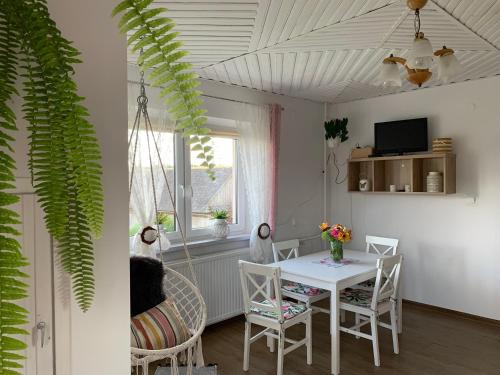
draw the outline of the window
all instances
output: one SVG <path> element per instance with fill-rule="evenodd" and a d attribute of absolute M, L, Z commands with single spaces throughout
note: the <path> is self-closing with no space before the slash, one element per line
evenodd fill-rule
<path fill-rule="evenodd" d="M 132 137 L 133 144 L 130 149 L 135 150 L 135 166 L 133 172 L 130 170 L 134 175 L 129 213 L 130 213 L 130 228 L 129 232 L 130 236 L 135 235 L 141 228 L 139 216 L 153 211 L 155 206 L 153 198 L 153 190 L 156 191 L 158 214 L 157 220 L 165 232 L 175 232 L 177 227 L 173 214 L 173 207 L 165 184 L 165 180 L 157 155 L 152 146 L 150 151 L 148 144 L 147 134 L 145 130 L 139 130 L 139 134 L 137 138 Z M 156 143 L 161 150 L 162 162 L 167 176 L 168 182 L 172 189 L 174 204 L 176 203 L 175 184 L 176 179 L 175 172 L 175 137 L 174 132 L 170 131 L 155 132 Z M 144 210 L 134 209 L 139 206 L 144 206 Z M 130 157 L 133 158 L 134 151 L 130 151 Z M 153 189 L 152 178 L 154 178 L 154 189 Z M 129 130 L 129 138 L 131 135 L 132 130 Z M 151 160 L 149 156 L 151 151 Z"/>
<path fill-rule="evenodd" d="M 215 175 L 215 181 L 210 180 L 196 153 L 191 151 L 187 142 L 180 134 L 164 132 L 156 134 L 161 144 L 162 163 L 166 169 L 176 208 L 182 227 L 185 231 L 188 240 L 192 241 L 211 237 L 211 211 L 216 210 L 228 210 L 231 234 L 243 233 L 244 227 L 244 199 L 241 190 L 243 186 L 239 167 L 238 146 L 238 138 L 233 129 L 222 128 L 213 125 L 212 144 L 214 153 Z M 157 193 L 159 214 L 158 219 L 171 242 L 181 241 L 180 229 L 174 219 L 172 206 L 159 163 L 153 159 L 154 179 Z M 140 229 L 134 217 L 133 209 L 131 209 L 131 229 L 130 234 L 134 235 Z M 151 185 L 151 170 L 149 166 L 143 165 L 142 170 L 145 180 L 149 172 L 149 179 L 146 184 Z M 154 211 L 154 202 L 151 202 L 152 207 Z M 147 151 L 147 146 L 142 149 Z"/>
<path fill-rule="evenodd" d="M 191 222 L 193 230 L 207 228 L 210 224 L 211 212 L 214 210 L 226 210 L 229 214 L 231 224 L 238 224 L 237 209 L 237 201 L 235 177 L 237 162 L 236 150 L 237 146 L 237 140 L 232 138 L 212 137 L 212 141 L 214 153 L 215 172 L 216 178 L 215 182 L 209 179 L 205 167 L 200 167 L 201 162 L 196 156 L 196 152 L 190 151 L 191 169 L 190 174 L 192 190 L 191 217 Z"/>

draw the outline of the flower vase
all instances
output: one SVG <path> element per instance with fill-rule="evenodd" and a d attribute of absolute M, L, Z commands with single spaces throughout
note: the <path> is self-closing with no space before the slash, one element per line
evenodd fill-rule
<path fill-rule="evenodd" d="M 337 263 L 341 262 L 343 258 L 343 243 L 339 241 L 332 241 L 330 242 L 331 250 L 331 256 L 333 261 Z"/>

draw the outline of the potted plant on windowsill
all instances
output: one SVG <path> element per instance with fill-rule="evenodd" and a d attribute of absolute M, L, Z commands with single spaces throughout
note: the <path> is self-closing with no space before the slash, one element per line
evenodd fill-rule
<path fill-rule="evenodd" d="M 327 142 L 329 148 L 333 148 L 339 144 L 348 140 L 348 134 L 347 125 L 348 121 L 347 117 L 342 119 L 336 119 L 328 121 L 324 123 L 325 133 L 325 138 Z"/>
<path fill-rule="evenodd" d="M 226 239 L 229 234 L 230 230 L 228 222 L 229 218 L 229 214 L 227 210 L 222 209 L 218 210 L 211 210 L 212 224 L 212 230 L 213 236 L 217 239 Z"/>
<path fill-rule="evenodd" d="M 158 212 L 157 215 L 157 223 L 159 227 L 160 230 L 166 232 L 170 232 L 174 231 L 174 217 L 166 212 Z"/>

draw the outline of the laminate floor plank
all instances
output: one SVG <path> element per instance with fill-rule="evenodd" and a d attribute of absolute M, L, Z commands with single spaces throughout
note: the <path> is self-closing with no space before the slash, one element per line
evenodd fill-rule
<path fill-rule="evenodd" d="M 411 304 L 404 304 L 404 330 L 400 338 L 400 355 L 394 355 L 392 348 L 392 338 L 389 330 L 379 328 L 381 367 L 377 368 L 373 365 L 373 355 L 370 341 L 347 334 L 341 333 L 341 375 L 391 375 L 395 374 L 414 375 L 500 375 L 500 325 L 469 319 Z M 244 321 L 242 316 L 206 328 L 203 337 L 203 346 L 206 363 L 217 363 L 219 367 L 219 375 L 267 375 L 276 374 L 276 353 L 269 353 L 265 337 L 251 345 L 250 369 L 247 373 L 242 370 Z M 313 317 L 313 366 L 306 365 L 306 349 L 302 347 L 285 356 L 284 367 L 284 375 L 330 375 L 330 340 L 328 315 L 316 313 Z M 305 327 L 300 325 L 287 330 L 287 336 L 293 338 L 302 338 L 305 332 Z M 348 314 L 348 322 L 353 320 Z"/>

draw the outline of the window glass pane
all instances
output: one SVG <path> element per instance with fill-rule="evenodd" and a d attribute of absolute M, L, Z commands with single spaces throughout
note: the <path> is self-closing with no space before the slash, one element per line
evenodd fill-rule
<path fill-rule="evenodd" d="M 215 181 L 210 180 L 206 172 L 206 168 L 199 165 L 204 161 L 197 158 L 198 152 L 191 152 L 191 183 L 193 191 L 192 206 L 192 229 L 198 229 L 210 226 L 211 212 L 215 210 L 224 210 L 228 212 L 229 216 L 229 223 L 237 224 L 237 206 L 235 178 L 236 174 L 236 154 L 237 140 L 224 137 L 212 137 L 212 146 L 214 151 L 215 177 Z"/>
<path fill-rule="evenodd" d="M 137 141 L 135 135 L 132 137 L 129 155 L 129 173 L 132 173 L 132 165 L 134 165 L 132 191 L 130 203 L 130 226 L 129 235 L 134 235 L 146 225 L 155 226 L 158 222 L 165 231 L 172 232 L 176 230 L 172 203 L 168 191 L 163 171 L 165 171 L 175 205 L 175 173 L 174 164 L 175 152 L 174 133 L 165 131 L 146 132 L 140 129 Z M 144 219 L 154 212 L 156 206 L 158 210 L 157 218 L 145 224 Z M 156 149 L 155 143 L 158 147 L 161 159 L 161 164 Z M 137 149 L 134 159 L 134 149 Z M 130 138 L 131 130 L 128 132 Z"/>

